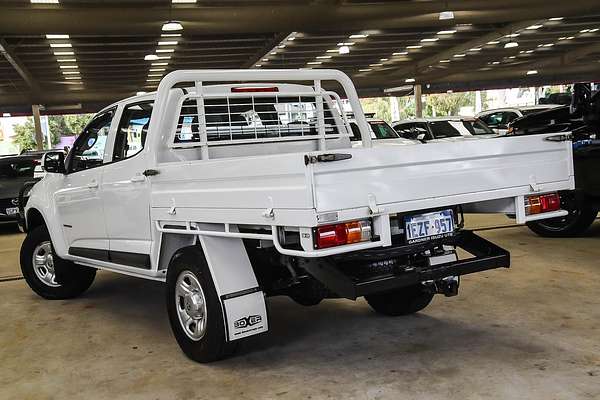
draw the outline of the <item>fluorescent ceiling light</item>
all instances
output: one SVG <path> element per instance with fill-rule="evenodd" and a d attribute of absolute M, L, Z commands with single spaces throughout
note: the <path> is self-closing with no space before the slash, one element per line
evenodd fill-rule
<path fill-rule="evenodd" d="M 426 39 L 422 39 L 421 42 L 435 42 L 439 40 L 439 38 L 424 38 Z"/>
<path fill-rule="evenodd" d="M 148 74 L 148 77 L 161 77 L 165 74 Z"/>
<path fill-rule="evenodd" d="M 469 49 L 469 51 L 480 51 L 483 49 L 481 48 L 476 48 L 478 47 Z"/>
<path fill-rule="evenodd" d="M 307 65 L 320 65 L 323 63 L 319 61 L 311 61 L 313 62 L 308 62 Z"/>
<path fill-rule="evenodd" d="M 410 49 L 419 49 L 423 47 L 422 45 L 410 45 L 412 46 L 408 46 L 405 48 Z"/>
<path fill-rule="evenodd" d="M 589 32 L 589 29 L 582 29 L 584 30 L 580 30 L 579 33 L 585 33 Z"/>
<path fill-rule="evenodd" d="M 486 43 L 489 45 L 495 45 L 501 43 L 498 41 L 490 41 Z"/>
<path fill-rule="evenodd" d="M 161 33 L 161 37 L 180 37 L 183 35 L 180 33 L 173 33 L 167 34 L 163 33 L 162 35 Z"/>
<path fill-rule="evenodd" d="M 329 49 L 325 52 L 328 53 L 337 53 L 338 51 L 338 49 Z"/>
<path fill-rule="evenodd" d="M 379 67 L 384 65 L 380 63 L 374 63 L 369 65 L 371 67 Z"/>
<path fill-rule="evenodd" d="M 170 55 L 168 56 L 160 56 L 159 55 L 158 60 L 168 60 L 172 57 Z"/>
<path fill-rule="evenodd" d="M 439 20 L 447 20 L 454 19 L 455 17 L 453 11 L 443 11 L 439 13 Z"/>
<path fill-rule="evenodd" d="M 549 18 L 549 21 L 560 21 L 564 19 L 564 17 L 552 17 L 554 18 Z"/>
<path fill-rule="evenodd" d="M 538 71 L 536 70 L 530 70 L 526 72 L 526 75 L 533 75 L 538 74 Z"/>
<path fill-rule="evenodd" d="M 525 29 L 530 30 L 536 30 L 544 26 L 542 25 L 541 25 L 535 24 L 537 25 L 532 25 L 525 28 Z"/>
<path fill-rule="evenodd" d="M 592 33 L 596 32 L 600 29 L 598 28 L 593 28 L 595 29 L 591 29 L 587 32 Z"/>
<path fill-rule="evenodd" d="M 370 68 L 362 68 L 364 69 L 359 69 L 359 72 L 368 72 L 373 70 Z"/>
<path fill-rule="evenodd" d="M 174 46 L 178 44 L 178 41 L 159 41 L 158 44 L 160 46 Z"/>
<path fill-rule="evenodd" d="M 553 47 L 554 45 L 553 43 L 549 43 L 547 44 L 543 44 L 542 47 Z"/>
<path fill-rule="evenodd" d="M 510 38 L 512 38 L 520 36 L 520 34 L 518 33 L 511 33 L 513 34 L 505 35 L 505 37 Z"/>
<path fill-rule="evenodd" d="M 446 60 L 441 60 L 438 62 L 443 63 L 448 63 L 452 61 L 448 59 L 444 59 Z"/>
<path fill-rule="evenodd" d="M 149 78 L 145 81 L 150 82 L 158 82 L 162 79 L 150 78 Z"/>
<path fill-rule="evenodd" d="M 136 91 L 136 96 L 139 96 L 144 95 L 148 92 L 142 91 L 138 91 L 137 93 Z"/>
<path fill-rule="evenodd" d="M 270 60 L 267 58 L 263 58 L 262 60 L 263 62 L 267 62 Z"/>
<path fill-rule="evenodd" d="M 151 66 L 167 66 L 168 64 L 168 62 L 159 62 L 155 63 L 151 63 Z"/>
<path fill-rule="evenodd" d="M 150 61 L 157 60 L 160 58 L 155 54 L 148 54 L 150 55 L 146 55 L 144 58 L 145 61 Z"/>
<path fill-rule="evenodd" d="M 174 52 L 174 49 L 158 49 L 157 48 L 156 53 L 170 53 Z"/>
<path fill-rule="evenodd" d="M 53 48 L 70 48 L 73 46 L 69 43 L 50 43 L 50 47 Z"/>
<path fill-rule="evenodd" d="M 341 42 L 336 44 L 338 45 L 336 46 L 351 46 L 355 44 L 355 42 Z"/>
<path fill-rule="evenodd" d="M 70 51 L 62 52 L 60 51 L 52 53 L 56 56 L 67 56 L 74 55 L 74 52 Z"/>
<path fill-rule="evenodd" d="M 278 52 L 274 51 L 269 54 L 271 55 L 277 55 L 277 53 Z"/>
<path fill-rule="evenodd" d="M 460 54 L 456 54 L 452 57 L 458 58 L 461 58 L 466 56 L 467 55 L 462 53 Z"/>
<path fill-rule="evenodd" d="M 62 69 L 78 69 L 78 66 L 76 65 L 60 65 L 59 67 Z"/>
<path fill-rule="evenodd" d="M 161 72 L 166 70 L 166 68 L 153 68 L 149 69 L 149 72 Z"/>
<path fill-rule="evenodd" d="M 387 61 L 390 59 L 386 58 L 381 58 L 380 61 Z"/>
<path fill-rule="evenodd" d="M 295 37 L 293 36 L 289 37 L 285 40 L 290 41 L 294 41 L 295 39 Z"/>
<path fill-rule="evenodd" d="M 524 53 L 530 54 L 534 52 L 534 50 L 528 50 Z"/>
<path fill-rule="evenodd" d="M 348 37 L 351 39 L 366 38 L 370 35 L 366 34 L 353 34 Z"/>
<path fill-rule="evenodd" d="M 339 46 L 338 53 L 341 54 L 346 54 L 350 53 L 350 48 L 347 46 L 341 46 L 340 48 Z"/>
<path fill-rule="evenodd" d="M 255 67 L 259 68 L 263 66 L 261 64 L 257 64 L 256 63 Z"/>
<path fill-rule="evenodd" d="M 404 51 L 400 52 L 395 52 L 391 55 L 395 56 L 404 55 L 408 55 L 408 52 Z"/>
<path fill-rule="evenodd" d="M 1 116 L 6 117 L 11 117 L 11 114 L 6 112 Z"/>
<path fill-rule="evenodd" d="M 69 35 L 67 34 L 46 34 L 46 39 L 69 39 Z"/>
<path fill-rule="evenodd" d="M 491 63 L 494 65 L 497 65 L 501 63 L 499 61 L 495 61 Z"/>
<path fill-rule="evenodd" d="M 320 59 L 331 59 L 332 57 L 333 56 L 325 55 L 323 56 L 318 56 L 315 58 Z"/>
<path fill-rule="evenodd" d="M 76 62 L 76 59 L 74 58 L 70 59 L 57 59 L 57 62 L 61 63 L 62 62 Z"/>
<path fill-rule="evenodd" d="M 78 71 L 62 71 L 63 75 L 77 75 L 81 73 Z"/>
<path fill-rule="evenodd" d="M 442 30 L 436 33 L 439 35 L 447 35 L 456 33 L 456 30 Z"/>
<path fill-rule="evenodd" d="M 67 80 L 80 80 L 81 78 L 81 76 L 65 76 L 64 78 Z"/>
<path fill-rule="evenodd" d="M 33 4 L 59 4 L 59 0 L 31 0 L 29 1 Z"/>
<path fill-rule="evenodd" d="M 195 3 L 198 1 L 196 0 L 172 0 L 172 3 L 175 4 L 186 4 Z"/>
<path fill-rule="evenodd" d="M 174 21 L 169 21 L 162 25 L 162 31 L 176 31 L 184 29 L 180 22 Z"/>
<path fill-rule="evenodd" d="M 504 46 L 504 48 L 514 48 L 519 46 L 519 44 L 518 43 L 513 41 L 514 42 L 507 42 Z"/>
<path fill-rule="evenodd" d="M 407 78 L 406 80 L 405 78 L 405 83 L 411 83 L 415 82 L 415 79 L 413 78 Z"/>

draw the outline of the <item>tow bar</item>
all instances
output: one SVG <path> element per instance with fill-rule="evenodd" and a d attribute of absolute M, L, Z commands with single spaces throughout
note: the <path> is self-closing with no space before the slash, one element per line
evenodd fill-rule
<path fill-rule="evenodd" d="M 433 280 L 422 282 L 423 285 L 427 287 L 430 293 L 437 294 L 443 294 L 447 297 L 452 297 L 457 295 L 460 283 L 460 276 L 449 276 L 442 279 L 433 281 Z"/>

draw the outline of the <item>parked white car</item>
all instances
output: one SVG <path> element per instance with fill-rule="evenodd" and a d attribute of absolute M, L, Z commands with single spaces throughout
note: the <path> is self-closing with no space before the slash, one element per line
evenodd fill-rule
<path fill-rule="evenodd" d="M 413 140 L 401 137 L 386 121 L 379 119 L 367 114 L 366 117 L 372 141 L 374 146 L 385 145 L 412 145 L 421 143 L 417 140 Z M 355 119 L 351 116 L 348 120 L 353 135 L 350 138 L 353 147 L 362 147 L 362 141 L 360 129 Z"/>
<path fill-rule="evenodd" d="M 486 110 L 479 113 L 476 116 L 484 122 L 496 133 L 500 135 L 506 135 L 510 123 L 516 119 L 526 115 L 551 109 L 556 107 L 560 107 L 560 105 L 550 104 L 545 105 L 526 106 L 518 107 L 510 107 Z"/>
<path fill-rule="evenodd" d="M 285 295 L 306 306 L 334 296 L 352 299 L 364 296 L 375 311 L 394 316 L 415 313 L 428 305 L 436 293 L 456 295 L 460 275 L 509 266 L 509 253 L 462 227 L 462 210 L 472 206 L 488 212 L 512 213 L 521 222 L 563 215 L 555 191 L 573 188 L 571 142 L 545 139 L 547 135 L 516 137 L 492 147 L 482 141 L 375 147 L 352 80 L 339 70 L 193 70 L 172 72 L 163 78 L 156 93 L 129 98 L 104 108 L 89 122 L 64 161 L 63 152 L 44 156 L 45 177 L 33 187 L 26 208 L 27 236 L 21 248 L 21 268 L 26 281 L 35 292 L 47 299 L 69 299 L 82 293 L 92 284 L 97 268 L 166 283 L 167 309 L 172 330 L 183 352 L 196 361 L 209 362 L 230 355 L 240 339 L 269 331 L 266 296 Z M 341 87 L 354 113 L 363 146 L 351 147 L 352 130 L 346 116 L 339 113 L 341 95 L 321 88 Z M 463 248 L 474 257 L 458 259 L 456 247 Z"/>

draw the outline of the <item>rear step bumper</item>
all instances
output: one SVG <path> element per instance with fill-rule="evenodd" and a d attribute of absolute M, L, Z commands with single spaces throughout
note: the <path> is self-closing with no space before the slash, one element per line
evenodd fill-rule
<path fill-rule="evenodd" d="M 370 294 L 392 290 L 417 284 L 425 281 L 438 280 L 450 276 L 459 276 L 496 268 L 508 268 L 510 264 L 510 256 L 509 252 L 468 230 L 463 230 L 456 233 L 454 237 L 444 240 L 443 244 L 456 246 L 474 255 L 475 257 L 426 267 L 418 267 L 403 271 L 396 272 L 392 274 L 359 280 L 354 279 L 341 271 L 331 259 L 311 259 L 305 258 L 299 260 L 299 265 L 333 292 L 342 297 L 352 299 Z M 390 247 L 388 251 L 392 254 L 397 253 L 398 247 Z M 377 249 L 379 254 L 386 249 Z"/>

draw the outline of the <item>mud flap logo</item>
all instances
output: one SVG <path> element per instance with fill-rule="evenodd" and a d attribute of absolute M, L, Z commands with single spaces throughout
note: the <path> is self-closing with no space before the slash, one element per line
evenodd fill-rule
<path fill-rule="evenodd" d="M 235 321 L 234 324 L 235 329 L 243 329 L 258 324 L 262 321 L 262 317 L 259 315 L 249 315 L 251 316 L 241 318 Z"/>

